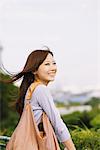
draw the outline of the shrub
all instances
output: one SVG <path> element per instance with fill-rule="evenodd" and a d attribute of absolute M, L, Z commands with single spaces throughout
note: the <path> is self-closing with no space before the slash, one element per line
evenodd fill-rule
<path fill-rule="evenodd" d="M 78 128 L 76 129 L 71 132 L 73 141 L 74 141 L 75 145 L 77 150 L 100 150 L 100 131 L 98 130 L 97 132 L 89 130 L 90 129 L 84 129 Z"/>
<path fill-rule="evenodd" d="M 90 125 L 90 117 L 87 112 L 74 112 L 74 113 L 66 115 L 63 115 L 62 118 L 65 123 L 69 128 L 73 130 L 74 128 L 75 130 L 74 125 L 80 126 L 78 127 L 83 127 L 84 129 L 84 125 L 88 127 L 89 128 L 93 127 Z"/>
<path fill-rule="evenodd" d="M 66 125 L 71 129 L 73 129 L 73 125 L 76 125 L 81 126 L 82 124 L 80 118 L 82 114 L 79 112 L 74 112 L 74 113 L 66 115 L 63 115 L 62 118 Z"/>
<path fill-rule="evenodd" d="M 94 127 L 96 128 L 100 128 L 100 114 L 99 114 L 91 120 L 90 124 Z"/>
<path fill-rule="evenodd" d="M 94 120 L 94 118 L 99 114 L 100 114 L 100 109 L 96 108 L 92 109 L 91 111 L 87 112 L 88 111 L 80 112 L 74 112 L 71 114 L 63 115 L 62 118 L 65 123 L 70 129 L 74 129 L 73 126 L 74 125 L 78 125 L 76 126 L 83 127 L 84 129 L 84 125 L 88 127 L 89 129 L 93 127 L 94 128 L 95 128 L 99 127 L 100 129 L 100 124 L 99 119 L 100 121 L 99 115 L 97 119 Z M 93 120 L 95 121 L 91 121 L 93 122 L 90 121 Z"/>

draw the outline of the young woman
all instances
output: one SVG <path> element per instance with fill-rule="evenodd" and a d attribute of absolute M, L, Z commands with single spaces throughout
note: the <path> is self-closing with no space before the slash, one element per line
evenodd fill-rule
<path fill-rule="evenodd" d="M 69 132 L 66 126 L 61 118 L 59 113 L 56 107 L 55 106 L 53 99 L 47 87 L 50 81 L 54 81 L 57 70 L 56 62 L 55 61 L 53 55 L 53 54 L 49 49 L 47 50 L 36 50 L 31 53 L 28 57 L 25 65 L 22 71 L 19 73 L 13 76 L 10 82 L 13 82 L 23 77 L 22 84 L 21 82 L 19 97 L 16 103 L 16 106 L 17 110 L 20 114 L 21 115 L 22 113 L 26 98 L 28 89 L 31 84 L 36 82 L 38 81 L 42 83 L 37 86 L 32 94 L 31 103 L 32 109 L 34 112 L 34 114 L 37 125 L 41 122 L 41 118 L 43 111 L 46 113 L 54 129 L 56 135 L 59 141 L 63 143 L 65 147 L 69 150 L 75 150 L 75 147 L 73 143 Z"/>

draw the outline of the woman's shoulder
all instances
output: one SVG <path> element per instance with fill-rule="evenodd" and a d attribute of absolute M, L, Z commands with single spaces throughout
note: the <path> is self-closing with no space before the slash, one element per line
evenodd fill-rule
<path fill-rule="evenodd" d="M 39 84 L 35 89 L 33 93 L 33 98 L 35 96 L 37 100 L 40 104 L 45 105 L 43 104 L 49 102 L 47 101 L 52 101 L 53 99 L 53 98 L 50 92 L 48 87 L 47 86 L 43 84 Z"/>
<path fill-rule="evenodd" d="M 41 83 L 34 85 L 35 84 L 31 84 L 30 89 L 29 87 L 26 99 L 31 99 L 32 97 L 38 99 L 42 98 L 40 97 L 45 98 L 51 98 L 52 97 L 50 92 L 47 86 L 42 83 Z"/>
<path fill-rule="evenodd" d="M 48 91 L 48 87 L 47 86 L 43 84 L 40 84 L 36 86 L 34 90 L 34 92 L 43 92 Z"/>
<path fill-rule="evenodd" d="M 38 97 L 37 96 L 42 94 L 43 92 L 44 94 L 47 89 L 45 85 L 43 84 L 38 84 L 32 83 L 28 89 L 26 93 L 25 99 L 27 99 L 27 100 L 32 98 L 32 96 Z"/>

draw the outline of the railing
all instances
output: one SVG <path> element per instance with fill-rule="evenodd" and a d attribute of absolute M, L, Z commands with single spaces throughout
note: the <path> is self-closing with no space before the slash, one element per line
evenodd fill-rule
<path fill-rule="evenodd" d="M 5 150 L 6 146 L 6 144 L 10 139 L 10 137 L 6 136 L 0 136 L 0 150 Z"/>

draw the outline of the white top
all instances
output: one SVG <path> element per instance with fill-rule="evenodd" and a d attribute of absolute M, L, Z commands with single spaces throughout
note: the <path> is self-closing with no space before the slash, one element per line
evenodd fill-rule
<path fill-rule="evenodd" d="M 69 139 L 70 138 L 70 134 L 65 124 L 62 119 L 61 120 L 60 114 L 56 107 L 54 103 L 53 98 L 50 93 L 47 87 L 48 86 L 42 85 L 44 84 L 39 84 L 35 89 L 33 93 L 32 94 L 31 103 L 30 101 L 33 111 L 34 111 L 34 115 L 37 125 L 40 123 L 43 110 L 46 113 L 54 129 L 55 133 L 57 137 L 60 142 L 63 142 Z M 26 94 L 27 96 L 27 93 Z"/>

